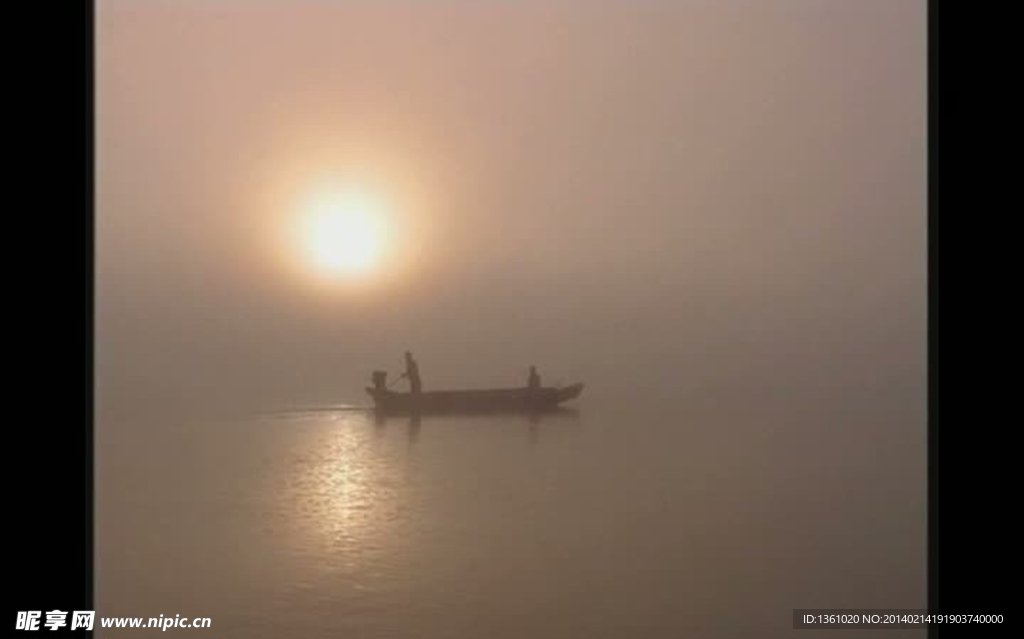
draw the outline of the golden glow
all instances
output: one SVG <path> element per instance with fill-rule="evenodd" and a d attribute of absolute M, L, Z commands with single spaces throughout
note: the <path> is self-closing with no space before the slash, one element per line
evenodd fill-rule
<path fill-rule="evenodd" d="M 357 135 L 347 130 L 344 122 L 323 121 L 313 116 L 292 118 L 268 143 L 268 151 L 260 155 L 268 161 L 258 164 L 247 178 L 252 186 L 244 190 L 244 207 L 253 211 L 254 232 L 262 255 L 263 281 L 324 303 L 361 303 L 401 294 L 426 276 L 432 264 L 424 258 L 433 244 L 438 206 L 435 189 L 441 182 L 430 169 L 414 162 L 413 152 L 370 125 Z"/>
<path fill-rule="evenodd" d="M 300 430 L 303 434 L 291 441 L 284 457 L 295 463 L 282 464 L 272 492 L 278 499 L 278 508 L 288 516 L 283 520 L 289 531 L 287 548 L 316 558 L 318 564 L 330 569 L 343 566 L 349 570 L 374 561 L 374 553 L 384 551 L 393 556 L 412 540 L 401 528 L 405 522 L 403 515 L 409 508 L 401 479 L 401 467 L 383 463 L 385 453 L 371 445 L 377 432 L 365 427 L 365 417 L 350 413 L 343 413 L 328 420 L 319 419 Z"/>
<path fill-rule="evenodd" d="M 381 264 L 387 238 L 384 206 L 368 194 L 352 189 L 326 191 L 317 195 L 305 208 L 303 212 L 300 240 L 301 247 L 313 267 L 325 274 L 333 276 L 363 276 Z"/>

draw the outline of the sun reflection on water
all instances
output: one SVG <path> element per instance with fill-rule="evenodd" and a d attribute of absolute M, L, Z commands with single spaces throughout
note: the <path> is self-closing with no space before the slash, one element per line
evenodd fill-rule
<path fill-rule="evenodd" d="M 352 416 L 334 420 L 328 418 L 318 421 L 300 441 L 299 448 L 293 453 L 281 496 L 285 509 L 293 513 L 291 521 L 294 534 L 290 539 L 294 552 L 307 554 L 326 569 L 339 568 L 347 570 L 393 555 L 402 536 L 397 534 L 405 499 L 402 477 L 388 450 L 372 439 L 372 428 L 363 422 L 362 416 Z"/>

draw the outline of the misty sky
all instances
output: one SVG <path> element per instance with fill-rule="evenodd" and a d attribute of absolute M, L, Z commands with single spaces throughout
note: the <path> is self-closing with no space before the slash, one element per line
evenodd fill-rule
<path fill-rule="evenodd" d="M 406 347 L 418 353 L 427 388 L 513 383 L 530 363 L 566 382 L 583 379 L 597 396 L 629 392 L 672 394 L 678 389 L 770 388 L 787 397 L 819 398 L 851 385 L 923 407 L 925 337 L 926 21 L 923 0 L 802 0 L 481 2 L 104 0 L 97 3 L 96 76 L 97 355 L 101 406 L 128 405 L 130 400 L 259 397 L 261 401 L 359 401 L 372 368 L 396 369 Z M 403 238 L 360 287 L 317 288 L 290 267 L 286 231 L 303 191 L 338 176 L 365 184 L 394 201 L 391 223 Z"/>

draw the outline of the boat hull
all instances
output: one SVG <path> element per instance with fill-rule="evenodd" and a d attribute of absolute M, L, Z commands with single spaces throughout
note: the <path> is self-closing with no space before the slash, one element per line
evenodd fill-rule
<path fill-rule="evenodd" d="M 558 388 L 543 387 L 536 389 L 522 388 L 504 389 L 422 392 L 416 396 L 412 394 L 366 388 L 373 399 L 377 410 L 389 413 L 446 413 L 469 412 L 533 412 L 553 409 L 562 403 L 578 397 L 583 390 L 584 384 L 575 384 L 570 386 Z"/>

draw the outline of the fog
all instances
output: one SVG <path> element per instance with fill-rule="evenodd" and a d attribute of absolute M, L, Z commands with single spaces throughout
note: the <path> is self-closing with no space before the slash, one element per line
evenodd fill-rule
<path fill-rule="evenodd" d="M 907 0 L 758 0 L 489 2 L 100 0 L 96 20 L 96 586 L 98 615 L 209 617 L 222 637 L 455 637 L 790 636 L 793 608 L 925 607 L 926 189 L 926 3 Z M 404 350 L 416 353 L 425 390 L 522 386 L 533 363 L 546 385 L 586 383 L 566 414 L 431 417 L 389 420 L 338 404 L 367 405 L 371 370 L 399 373 Z M 384 202 L 375 214 L 387 231 L 369 267 L 342 275 L 325 268 L 300 232 L 308 201 L 337 184 L 354 185 Z M 143 636 L 126 627 L 111 636 Z"/>
<path fill-rule="evenodd" d="M 926 76 L 925 3 L 913 1 L 467 2 L 242 2 L 105 0 L 96 4 L 96 290 L 97 386 L 100 411 L 150 411 L 157 407 L 270 406 L 322 402 L 367 403 L 363 390 L 372 369 L 398 370 L 402 350 L 416 352 L 427 388 L 521 384 L 526 366 L 536 363 L 547 381 L 585 381 L 589 406 L 674 400 L 693 406 L 728 405 L 756 412 L 775 406 L 879 411 L 910 439 L 923 438 L 925 371 Z M 298 194 L 326 175 L 358 180 L 395 200 L 392 223 L 402 237 L 358 285 L 316 285 L 292 266 L 301 259 L 282 238 Z"/>

